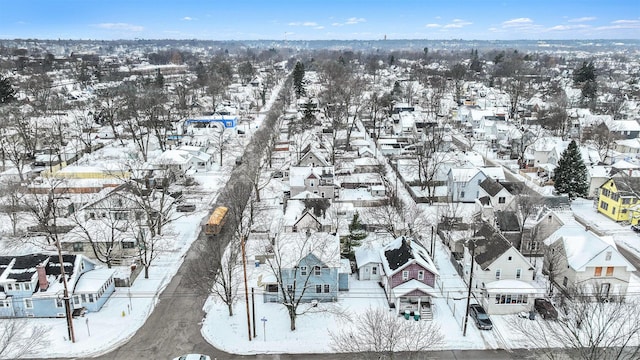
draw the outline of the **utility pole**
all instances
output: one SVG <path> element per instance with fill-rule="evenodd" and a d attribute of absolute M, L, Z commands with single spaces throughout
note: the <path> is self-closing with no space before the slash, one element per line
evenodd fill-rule
<path fill-rule="evenodd" d="M 256 318 L 255 309 L 255 298 L 254 287 L 252 287 L 251 290 L 252 311 L 253 329 L 253 337 L 254 339 L 257 337 L 256 332 L 256 321 L 255 316 Z"/>
<path fill-rule="evenodd" d="M 64 293 L 63 292 L 65 307 L 65 313 L 67 324 L 69 338 L 73 344 L 75 342 L 75 338 L 73 326 L 72 312 L 71 307 L 70 298 L 68 289 L 68 285 L 64 268 L 64 263 L 63 259 L 62 252 L 59 240 L 56 233 L 56 245 L 58 253 L 58 257 L 60 265 L 60 275 L 63 281 L 63 285 Z"/>
<path fill-rule="evenodd" d="M 466 336 L 466 333 L 468 321 L 469 311 L 471 296 L 473 276 L 474 263 L 476 243 L 476 240 L 483 238 L 481 237 L 472 237 L 468 240 L 473 244 L 471 251 L 471 267 L 469 280 L 468 289 L 467 301 L 465 317 L 463 329 L 463 336 Z"/>
<path fill-rule="evenodd" d="M 251 321 L 249 305 L 249 296 L 248 291 L 247 274 L 245 244 L 245 237 L 244 234 L 241 238 L 241 245 L 242 257 L 244 277 L 245 299 L 246 307 L 248 329 L 248 338 L 250 342 L 252 340 L 251 327 Z"/>

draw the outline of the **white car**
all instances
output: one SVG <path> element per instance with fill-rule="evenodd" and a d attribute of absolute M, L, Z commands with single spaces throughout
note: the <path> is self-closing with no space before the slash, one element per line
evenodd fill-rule
<path fill-rule="evenodd" d="M 174 360 L 211 360 L 211 358 L 209 356 L 200 354 L 187 354 L 180 356 L 173 359 Z"/>

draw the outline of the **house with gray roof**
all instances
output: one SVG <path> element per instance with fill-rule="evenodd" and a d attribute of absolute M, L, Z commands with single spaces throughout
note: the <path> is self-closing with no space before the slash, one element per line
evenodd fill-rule
<path fill-rule="evenodd" d="M 463 278 L 469 283 L 471 266 L 473 266 L 472 290 L 489 314 L 511 314 L 530 310 L 535 296 L 544 292 L 534 281 L 535 269 L 527 259 L 498 231 L 489 224 L 483 223 L 474 233 L 473 239 L 466 242 L 463 261 Z"/>
<path fill-rule="evenodd" d="M 86 311 L 99 311 L 104 304 L 115 290 L 114 275 L 115 269 L 96 269 L 96 263 L 81 255 L 62 255 L 62 264 L 58 255 L 46 254 L 31 254 L 18 256 L 0 256 L 0 317 L 11 318 L 38 317 L 65 317 L 65 306 L 61 295 L 64 291 L 62 273 L 63 268 L 68 291 L 71 298 L 71 309 L 74 314 Z"/>

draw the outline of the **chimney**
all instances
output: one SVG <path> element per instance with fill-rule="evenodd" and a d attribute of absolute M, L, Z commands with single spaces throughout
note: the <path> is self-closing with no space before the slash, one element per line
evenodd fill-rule
<path fill-rule="evenodd" d="M 36 266 L 36 270 L 38 275 L 38 280 L 40 291 L 46 291 L 48 288 L 48 282 L 44 265 L 40 264 Z"/>

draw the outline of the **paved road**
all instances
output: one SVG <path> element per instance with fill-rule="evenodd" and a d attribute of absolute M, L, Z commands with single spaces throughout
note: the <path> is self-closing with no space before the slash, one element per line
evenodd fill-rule
<path fill-rule="evenodd" d="M 640 276 L 640 259 L 639 259 L 630 251 L 621 246 L 616 247 L 620 253 L 635 267 L 636 267 L 636 271 L 634 271 L 634 275 Z"/>

